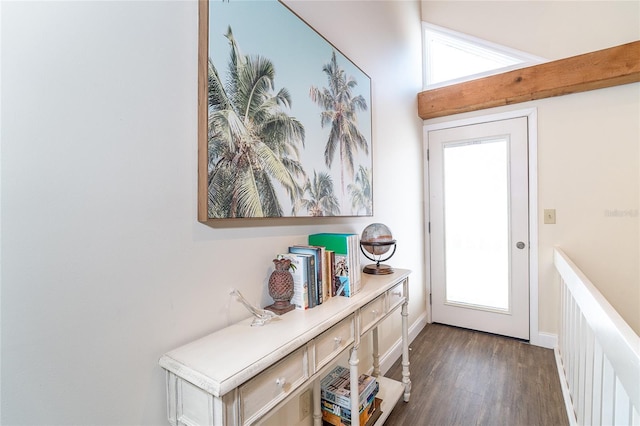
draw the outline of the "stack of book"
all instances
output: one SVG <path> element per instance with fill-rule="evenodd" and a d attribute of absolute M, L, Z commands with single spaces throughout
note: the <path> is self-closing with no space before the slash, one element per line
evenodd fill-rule
<path fill-rule="evenodd" d="M 355 295 L 360 290 L 361 280 L 361 273 L 359 247 L 359 236 L 356 234 L 340 233 L 320 233 L 308 235 L 308 241 L 310 246 L 324 247 L 327 252 L 333 253 L 331 259 L 331 268 L 333 272 L 333 285 L 330 289 L 330 297 L 341 295 L 349 297 Z"/>
<path fill-rule="evenodd" d="M 275 256 L 278 258 L 285 258 L 291 260 L 291 266 L 290 271 L 292 275 L 294 284 L 294 293 L 290 303 L 294 305 L 296 309 L 308 309 L 310 300 L 309 293 L 309 275 L 314 263 L 310 262 L 311 255 L 299 255 L 292 253 L 282 253 Z"/>
<path fill-rule="evenodd" d="M 326 425 L 341 426 L 351 426 L 351 403 L 350 380 L 350 370 L 341 366 L 337 366 L 325 377 L 321 381 L 321 404 L 323 421 Z M 365 374 L 361 374 L 358 381 L 359 395 L 359 425 L 373 424 L 381 414 L 380 407 L 381 400 L 376 397 L 379 390 L 379 382 L 373 377 Z"/>
<path fill-rule="evenodd" d="M 276 256 L 290 259 L 293 267 L 291 272 L 294 278 L 294 295 L 291 303 L 295 305 L 297 309 L 308 309 L 319 305 L 336 296 L 354 296 L 361 288 L 361 270 L 359 250 L 359 236 L 354 234 L 322 233 L 308 235 L 308 245 L 296 245 L 288 247 L 288 253 L 281 253 Z"/>
<path fill-rule="evenodd" d="M 289 255 L 297 259 L 291 262 L 296 265 L 296 271 L 300 270 L 299 275 L 306 277 L 306 308 L 312 308 L 323 303 L 324 299 L 323 286 L 326 273 L 324 269 L 328 263 L 323 259 L 326 255 L 320 247 L 314 247 L 306 245 L 298 245 L 289 247 Z M 294 298 L 296 298 L 295 281 L 296 277 L 294 275 Z"/>

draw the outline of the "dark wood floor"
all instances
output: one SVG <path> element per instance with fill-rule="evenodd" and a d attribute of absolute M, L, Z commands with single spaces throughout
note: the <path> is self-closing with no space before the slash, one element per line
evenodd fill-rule
<path fill-rule="evenodd" d="M 568 425 L 567 417 L 553 352 L 518 340 L 436 324 L 428 324 L 411 344 L 410 361 L 412 388 L 410 403 L 404 403 L 401 398 L 385 424 L 389 426 L 400 425 L 420 426 L 425 425 L 507 425 L 511 426 Z M 385 376 L 401 381 L 401 367 L 399 359 Z"/>

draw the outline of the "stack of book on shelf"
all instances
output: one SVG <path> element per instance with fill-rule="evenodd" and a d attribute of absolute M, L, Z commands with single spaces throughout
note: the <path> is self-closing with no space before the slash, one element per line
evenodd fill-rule
<path fill-rule="evenodd" d="M 281 253 L 276 256 L 290 259 L 293 266 L 291 272 L 294 279 L 294 295 L 291 302 L 298 309 L 308 309 L 319 305 L 336 296 L 353 296 L 360 290 L 361 282 L 361 271 L 359 251 L 359 236 L 355 234 L 323 233 L 308 235 L 308 245 L 298 245 L 290 246 L 287 253 Z"/>
<path fill-rule="evenodd" d="M 326 376 L 321 381 L 321 399 L 322 417 L 324 425 L 343 426 L 351 426 L 351 408 L 350 375 L 349 369 L 341 366 L 337 366 Z M 359 400 L 359 424 L 363 426 L 374 424 L 382 413 L 380 409 L 381 400 L 376 397 L 379 390 L 379 382 L 373 377 L 365 374 L 361 374 L 358 380 Z"/>
<path fill-rule="evenodd" d="M 359 236 L 356 234 L 340 233 L 320 233 L 307 236 L 309 245 L 319 247 L 323 247 L 329 255 L 330 268 L 332 272 L 331 286 L 327 291 L 330 297 L 341 295 L 349 297 L 355 295 L 360 290 L 361 280 L 361 273 L 359 247 Z"/>

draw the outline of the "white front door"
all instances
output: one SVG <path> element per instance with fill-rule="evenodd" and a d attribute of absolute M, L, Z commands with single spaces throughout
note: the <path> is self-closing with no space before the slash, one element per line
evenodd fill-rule
<path fill-rule="evenodd" d="M 509 119 L 428 131 L 429 166 L 429 183 L 432 321 L 441 323 L 529 340 L 529 234 L 527 117 Z"/>

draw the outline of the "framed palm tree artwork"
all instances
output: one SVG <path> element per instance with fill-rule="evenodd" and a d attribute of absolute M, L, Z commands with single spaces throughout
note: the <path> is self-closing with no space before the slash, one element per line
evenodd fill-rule
<path fill-rule="evenodd" d="M 200 0 L 199 5 L 199 39 L 198 220 L 207 223 L 221 219 L 315 217 L 324 216 L 372 216 L 372 158 L 371 79 L 330 43 L 278 0 Z"/>

